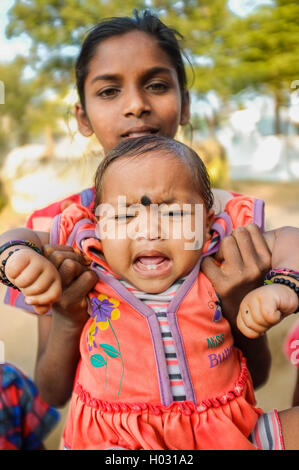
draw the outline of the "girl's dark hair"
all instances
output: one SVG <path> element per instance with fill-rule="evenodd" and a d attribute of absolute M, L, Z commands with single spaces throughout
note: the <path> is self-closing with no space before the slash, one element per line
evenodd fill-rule
<path fill-rule="evenodd" d="M 183 38 L 177 31 L 167 26 L 154 14 L 150 10 L 146 10 L 142 13 L 138 13 L 135 9 L 134 13 L 135 17 L 116 17 L 104 20 L 95 26 L 89 33 L 83 42 L 81 50 L 76 62 L 75 68 L 77 89 L 82 106 L 85 111 L 84 84 L 89 71 L 89 65 L 91 60 L 95 55 L 97 46 L 104 40 L 114 36 L 120 35 L 137 30 L 148 34 L 156 38 L 160 47 L 168 56 L 177 73 L 179 83 L 183 100 L 185 96 L 187 79 L 182 54 L 178 40 Z"/>
<path fill-rule="evenodd" d="M 117 144 L 105 157 L 101 162 L 96 172 L 95 179 L 96 197 L 95 195 L 94 211 L 101 202 L 101 197 L 104 175 L 108 167 L 115 161 L 120 158 L 132 158 L 145 155 L 151 152 L 158 151 L 162 151 L 166 155 L 171 155 L 176 157 L 188 167 L 195 186 L 199 193 L 202 197 L 207 211 L 213 206 L 214 199 L 211 189 L 210 179 L 204 164 L 196 152 L 186 145 L 173 139 L 161 136 L 148 135 L 148 136 L 126 139 Z"/>

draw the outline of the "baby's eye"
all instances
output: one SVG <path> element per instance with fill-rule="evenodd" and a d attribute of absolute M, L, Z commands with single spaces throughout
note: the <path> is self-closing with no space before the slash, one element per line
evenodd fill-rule
<path fill-rule="evenodd" d="M 161 215 L 168 217 L 182 216 L 183 214 L 183 212 L 181 211 L 168 211 L 170 212 L 166 212 Z"/>
<path fill-rule="evenodd" d="M 115 218 L 118 221 L 126 221 L 131 219 L 135 216 L 127 214 L 118 214 L 120 215 L 116 215 Z"/>
<path fill-rule="evenodd" d="M 191 215 L 190 212 L 188 212 L 181 210 L 173 210 L 175 211 L 171 211 L 163 213 L 162 215 L 168 217 L 183 217 L 187 215 Z"/>

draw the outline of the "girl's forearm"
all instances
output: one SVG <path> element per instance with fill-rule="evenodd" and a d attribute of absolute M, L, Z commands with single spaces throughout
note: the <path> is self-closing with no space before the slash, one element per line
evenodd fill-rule
<path fill-rule="evenodd" d="M 84 324 L 75 325 L 60 315 L 54 312 L 50 321 L 51 323 L 47 342 L 43 350 L 39 351 L 35 372 L 35 380 L 41 397 L 50 405 L 59 407 L 64 405 L 71 396 L 76 369 L 80 356 L 79 347 L 80 337 Z"/>
<path fill-rule="evenodd" d="M 38 234 L 32 230 L 24 227 L 20 228 L 18 228 L 9 230 L 5 232 L 0 235 L 0 245 L 2 245 L 6 243 L 7 242 L 17 240 L 25 240 L 30 241 L 37 245 L 40 249 L 41 247 L 41 242 L 40 238 Z"/>
<path fill-rule="evenodd" d="M 272 268 L 284 267 L 290 269 L 294 270 L 299 271 L 299 229 L 292 227 L 284 227 L 271 231 L 265 232 L 264 236 L 271 252 L 272 252 Z"/>

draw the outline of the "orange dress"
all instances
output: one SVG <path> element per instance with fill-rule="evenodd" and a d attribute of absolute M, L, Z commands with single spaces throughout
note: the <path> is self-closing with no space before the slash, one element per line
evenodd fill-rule
<path fill-rule="evenodd" d="M 90 317 L 83 330 L 80 343 L 81 358 L 77 370 L 64 437 L 65 447 L 72 449 L 106 449 L 117 446 L 132 449 L 158 450 L 163 449 L 203 450 L 220 449 L 256 449 L 248 438 L 262 411 L 256 408 L 252 382 L 242 353 L 234 347 L 230 326 L 226 319 L 219 313 L 219 300 L 211 283 L 200 270 L 200 261 L 191 271 L 167 307 L 167 318 L 175 345 L 186 394 L 186 400 L 182 402 L 173 402 L 160 329 L 155 312 L 126 289 L 98 256 L 102 246 L 94 232 L 95 222 L 89 210 L 79 205 L 72 205 L 55 218 L 51 234 L 51 243 L 69 244 L 82 251 L 93 261 L 92 268 L 97 272 L 99 280 L 94 289 L 89 295 L 89 309 Z M 219 240 L 230 233 L 235 226 L 255 222 L 261 226 L 263 218 L 263 201 L 236 196 L 228 203 L 226 212 L 217 216 L 214 223 L 214 245 L 205 246 L 205 255 L 217 250 Z"/>

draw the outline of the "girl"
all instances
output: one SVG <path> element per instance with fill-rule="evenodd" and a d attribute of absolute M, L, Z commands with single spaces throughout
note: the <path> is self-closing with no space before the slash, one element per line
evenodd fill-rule
<path fill-rule="evenodd" d="M 64 438 L 65 446 L 70 449 L 228 449 L 283 448 L 283 439 L 287 449 L 299 445 L 298 441 L 289 439 L 288 432 L 299 432 L 297 409 L 281 414 L 282 436 L 277 412 L 265 415 L 254 407 L 253 389 L 244 358 L 234 346 L 229 324 L 222 316 L 219 300 L 210 282 L 199 270 L 201 257 L 216 250 L 220 240 L 231 228 L 229 213 L 215 217 L 212 208 L 213 200 L 206 171 L 198 156 L 185 145 L 163 137 L 147 136 L 121 142 L 107 156 L 98 169 L 96 180 L 96 204 L 100 211 L 98 228 L 94 215 L 81 205 L 72 205 L 54 219 L 51 231 L 51 241 L 73 246 L 93 262 L 92 267 L 100 278 L 89 296 L 89 318 L 84 327 L 80 343 L 81 359 L 78 366 Z M 15 287 L 20 288 L 38 313 L 42 313 L 59 299 L 61 292 L 60 277 L 54 266 L 32 248 L 32 242 L 37 244 L 36 250 L 49 241 L 49 233 L 17 229 L 2 235 L 1 241 L 10 246 L 4 257 L 5 274 Z M 281 315 L 288 315 L 298 309 L 299 287 L 280 276 L 285 285 L 272 283 L 250 293 L 244 298 L 239 315 L 239 326 L 245 334 L 260 334 L 279 321 Z M 298 229 L 287 228 L 265 234 L 274 265 L 287 265 L 295 270 L 299 264 L 299 255 L 288 254 L 287 247 L 298 243 Z M 49 340 L 52 360 L 43 367 L 58 367 L 62 374 L 65 368 L 64 351 L 69 345 L 65 328 L 64 349 L 57 341 L 58 330 Z M 59 394 L 57 384 L 41 381 L 37 378 L 41 390 L 50 390 L 49 401 L 56 401 Z M 243 207 L 236 204 L 234 208 L 242 215 Z M 266 436 L 258 428 L 264 426 L 267 431 Z M 64 381 L 63 385 L 68 391 L 71 385 Z M 155 178 L 158 165 L 160 178 Z"/>
<path fill-rule="evenodd" d="M 85 136 L 95 135 L 106 153 L 116 144 L 128 138 L 150 134 L 174 137 L 179 125 L 187 124 L 189 117 L 189 98 L 183 61 L 175 33 L 148 11 L 142 15 L 131 18 L 117 18 L 102 22 L 92 30 L 84 42 L 76 64 L 77 87 L 80 100 L 75 109 L 79 130 Z M 219 268 L 212 259 L 207 258 L 203 267 L 222 299 L 224 311 L 229 313 L 236 343 L 245 354 L 256 386 L 264 381 L 269 371 L 270 357 L 265 336 L 252 341 L 247 339 L 235 329 L 236 307 L 247 292 L 257 285 L 270 267 L 270 255 L 261 233 L 237 230 L 232 237 L 227 238 L 220 251 L 219 259 L 226 259 Z M 76 315 L 77 320 L 76 329 L 73 323 L 70 328 L 68 341 L 75 344 L 78 348 L 69 347 L 69 379 L 73 378 L 79 356 L 78 343 L 82 327 L 86 319 L 85 296 L 97 281 L 96 276 L 82 262 L 82 257 L 63 247 L 57 248 L 46 248 L 44 252 L 60 271 L 63 282 L 63 295 L 55 307 L 60 312 Z M 94 189 L 89 189 L 34 213 L 29 219 L 28 227 L 38 230 L 49 230 L 53 217 L 60 213 L 66 205 L 72 202 L 80 203 L 91 210 L 94 202 Z M 37 370 L 42 369 L 44 374 L 53 373 L 53 384 L 57 371 L 55 367 L 53 371 L 42 368 L 49 351 L 46 346 L 55 319 L 43 316 L 39 321 L 39 359 Z M 5 300 L 12 305 L 24 307 L 23 297 L 9 291 Z M 219 212 L 234 199 L 234 194 L 226 193 L 222 200 L 217 199 Z M 234 228 L 251 221 L 250 217 L 240 222 L 236 216 L 233 221 Z M 248 201 L 244 198 L 244 208 Z"/>

